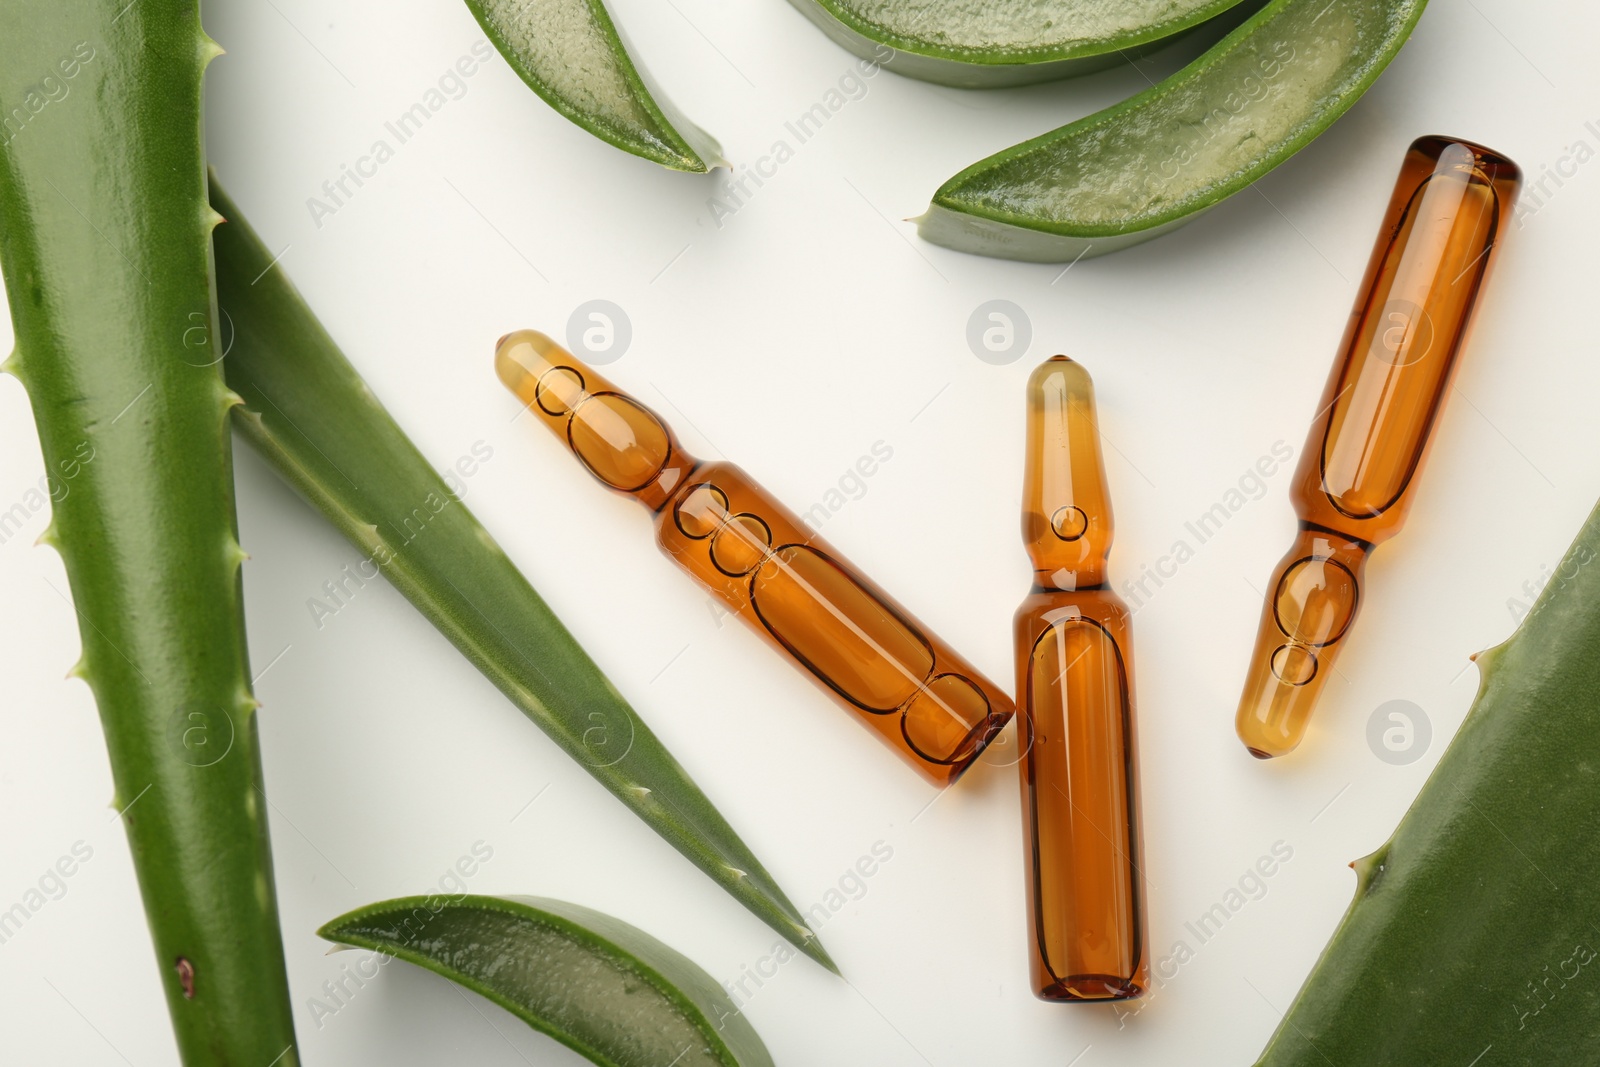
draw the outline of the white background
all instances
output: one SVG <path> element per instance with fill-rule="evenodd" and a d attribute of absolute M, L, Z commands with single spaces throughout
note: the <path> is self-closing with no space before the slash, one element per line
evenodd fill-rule
<path fill-rule="evenodd" d="M 600 297 L 626 309 L 634 340 L 608 374 L 668 416 L 693 451 L 739 462 L 799 511 L 818 501 L 878 440 L 894 454 L 822 532 L 995 679 L 1011 681 L 1010 618 L 1029 576 L 1018 534 L 1024 381 L 1033 364 L 1062 350 L 1095 374 L 1118 519 L 1117 576 L 1150 567 L 1280 439 L 1298 452 L 1406 144 L 1426 132 L 1472 137 L 1509 154 L 1536 180 L 1596 134 L 1595 16 L 1574 4 L 1530 18 L 1514 0 L 1435 3 L 1388 74 L 1320 141 L 1188 229 L 1071 270 L 969 257 L 920 243 L 908 223 L 942 180 L 981 156 L 1122 99 L 1179 66 L 1192 44 L 1081 81 L 979 94 L 879 74 L 720 228 L 707 207 L 727 179 L 673 174 L 610 148 L 553 113 L 496 57 L 338 213 L 315 226 L 306 204 L 483 36 L 462 4 L 221 0 L 205 16 L 227 53 L 208 74 L 209 152 L 225 182 L 335 338 L 423 451 L 442 469 L 483 441 L 494 455 L 468 482 L 467 502 L 803 908 L 816 902 L 880 840 L 894 855 L 820 931 L 849 984 L 798 959 L 749 999 L 747 1014 L 784 1066 L 1245 1064 L 1261 1049 L 1344 909 L 1355 881 L 1345 865 L 1383 842 L 1461 721 L 1476 687 L 1467 656 L 1509 635 L 1514 607 L 1557 561 L 1600 490 L 1591 408 L 1600 380 L 1591 340 L 1598 166 L 1582 165 L 1507 240 L 1408 528 L 1369 566 L 1366 608 L 1303 749 L 1269 765 L 1248 758 L 1231 725 L 1266 578 L 1294 530 L 1284 469 L 1137 612 L 1137 671 L 1152 939 L 1163 982 L 1138 1012 L 1038 1003 L 1027 988 L 1018 798 L 1013 771 L 981 768 L 919 817 L 934 794 L 805 679 L 732 622 L 654 549 L 646 512 L 605 492 L 519 410 L 490 371 L 494 338 L 524 325 L 561 335 L 574 307 Z M 256 667 L 279 898 L 305 1064 L 577 1064 L 574 1054 L 421 970 L 392 965 L 333 1016 L 314 1021 L 309 999 L 354 956 L 325 956 L 317 925 L 363 902 L 426 890 L 479 840 L 494 850 L 470 889 L 558 896 L 615 914 L 661 937 L 723 980 L 762 964 L 776 937 L 609 797 L 499 695 L 396 592 L 375 582 L 318 629 L 307 602 L 358 553 L 242 446 L 236 465 L 251 652 Z M 62 680 L 79 644 L 59 557 L 30 543 L 48 520 L 42 510 L 0 547 L 5 743 L 0 748 L 0 908 L 10 906 L 80 839 L 94 856 L 0 951 L 1 1059 L 147 1067 L 177 1062 L 88 687 Z M 855 63 L 781 0 L 618 0 L 617 14 L 668 93 L 742 164 L 755 161 Z M 24 391 L 0 380 L 0 511 L 22 498 L 43 472 Z M 964 340 L 972 310 L 994 297 L 1016 301 L 1032 319 L 1033 347 L 1005 367 L 980 362 Z M 1388 700 L 1413 701 L 1432 723 L 1432 745 L 1409 766 L 1380 761 L 1365 740 L 1369 716 Z M 1294 856 L 1204 945 L 1187 929 L 1280 840 Z M 1159 966 L 1181 939 L 1194 958 Z"/>

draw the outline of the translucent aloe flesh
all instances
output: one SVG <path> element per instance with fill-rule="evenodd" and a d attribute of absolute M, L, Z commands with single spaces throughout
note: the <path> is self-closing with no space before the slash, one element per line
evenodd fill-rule
<path fill-rule="evenodd" d="M 459 898 L 417 897 L 378 902 L 331 921 L 318 934 L 337 943 L 374 950 L 424 967 L 484 996 L 603 1067 L 772 1067 L 772 1060 L 756 1032 L 720 986 L 695 963 L 639 929 L 603 913 L 561 901 L 524 896 L 494 897 L 465 895 Z"/>
<path fill-rule="evenodd" d="M 635 60 L 620 29 L 601 0 L 466 0 L 467 5 L 500 53 L 529 87 L 566 118 L 618 148 L 676 170 L 703 172 L 724 164 L 717 141 L 683 116 L 661 92 L 642 64 Z"/>
<path fill-rule="evenodd" d="M 1320 135 L 1366 91 L 1405 43 L 1427 0 L 1274 0 L 1193 63 L 1136 97 L 978 162 L 943 184 L 919 224 L 920 236 L 936 244 L 992 256 L 1048 262 L 1065 262 L 1122 248 L 1170 231 L 1259 179 Z"/>
<path fill-rule="evenodd" d="M 0 253 L 18 346 L 6 366 L 27 388 L 52 484 L 66 483 L 43 539 L 61 552 L 81 626 L 82 656 L 73 672 L 90 685 L 102 720 L 115 788 L 179 1051 L 188 1067 L 298 1064 L 274 893 L 251 682 L 244 635 L 228 417 L 237 399 L 223 383 L 216 343 L 209 239 L 214 217 L 207 203 L 200 123 L 202 71 L 218 49 L 203 33 L 193 0 L 60 0 L 0 15 Z"/>
<path fill-rule="evenodd" d="M 956 0 L 790 0 L 832 39 L 861 57 L 878 62 L 894 72 L 937 83 L 974 88 L 991 88 L 1052 80 L 1089 73 L 1127 62 L 1130 57 L 1239 4 L 1238 0 Z"/>
<path fill-rule="evenodd" d="M 229 222 L 215 232 L 219 299 L 235 326 L 235 341 L 226 361 L 227 381 L 245 400 L 236 420 L 240 430 L 282 476 L 326 516 L 507 697 L 624 804 L 762 920 L 830 970 L 834 965 L 784 893 L 688 775 L 601 672 L 499 547 L 388 415 L 288 281 L 226 195 L 213 184 L 213 204 Z"/>
<path fill-rule="evenodd" d="M 1467 1065 L 1593 1063 L 1600 1043 L 1600 848 L 1600 545 L 1600 512 L 1595 509 L 1535 606 L 1509 641 L 1476 656 L 1481 673 L 1478 693 L 1468 716 L 1408 813 L 1383 848 L 1354 864 L 1358 877 L 1355 899 L 1260 1060 L 1258 1067 Z"/>

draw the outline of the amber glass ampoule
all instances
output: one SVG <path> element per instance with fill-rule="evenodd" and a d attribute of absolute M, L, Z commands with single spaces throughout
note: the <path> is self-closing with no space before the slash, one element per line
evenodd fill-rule
<path fill-rule="evenodd" d="M 1474 308 L 1510 219 L 1521 176 L 1516 164 L 1477 144 L 1438 137 L 1423 137 L 1412 144 L 1401 169 L 1340 350 L 1314 420 L 1290 492 L 1301 526 L 1296 542 L 1272 574 L 1252 661 L 1235 722 L 1238 734 L 1251 753 L 1261 759 L 1283 755 L 1300 744 L 1311 713 L 1359 608 L 1364 564 L 1373 547 L 1398 533 L 1410 508 L 1434 428 L 1445 403 Z"/>
<path fill-rule="evenodd" d="M 960 777 L 1013 715 L 1012 701 L 785 508 L 738 467 L 722 462 L 703 462 L 684 451 L 665 422 L 543 334 L 522 330 L 501 338 L 495 362 L 499 377 L 604 485 L 640 501 L 654 512 L 659 547 L 773 646 L 797 663 L 929 780 L 942 787 Z"/>
<path fill-rule="evenodd" d="M 1107 557 L 1114 535 L 1091 380 L 1083 366 L 1057 355 L 1036 369 L 1028 382 L 1026 467 L 1022 521 L 1024 541 L 1034 569 L 1033 589 L 1015 616 L 1020 761 L 1025 829 L 1031 978 L 1038 997 L 1054 1001 L 1100 1001 L 1138 997 L 1146 990 L 1149 975 L 1137 774 L 1129 610 L 1107 581 Z"/>

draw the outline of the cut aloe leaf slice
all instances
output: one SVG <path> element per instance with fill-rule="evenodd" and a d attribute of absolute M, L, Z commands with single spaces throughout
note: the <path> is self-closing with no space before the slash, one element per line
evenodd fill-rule
<path fill-rule="evenodd" d="M 1510 640 L 1475 657 L 1481 673 L 1477 696 L 1464 722 L 1394 834 L 1378 851 L 1353 864 L 1359 880 L 1351 906 L 1260 1059 L 1257 1067 L 1495 1065 L 1593 1062 L 1600 1043 L 1600 896 L 1592 890 L 1600 874 L 1600 675 L 1600 508 L 1595 508 L 1536 603 Z"/>
<path fill-rule="evenodd" d="M 717 141 L 682 115 L 660 91 L 643 66 L 636 61 L 621 32 L 601 0 L 465 0 L 495 47 L 528 86 L 566 118 L 612 145 L 672 169 L 701 173 L 726 165 Z"/>
<path fill-rule="evenodd" d="M 989 88 L 1028 84 L 1086 74 L 1126 62 L 1131 57 L 1238 4 L 1241 0 L 1131 0 L 1121 3 L 1096 0 L 790 0 L 836 42 L 857 55 L 905 76 L 958 87 Z"/>
<path fill-rule="evenodd" d="M 1274 0 L 1192 64 L 1137 97 L 977 162 L 942 185 L 919 223 L 920 236 L 933 243 L 984 255 L 1040 262 L 1067 262 L 1120 249 L 1172 230 L 1254 182 L 1310 142 L 1344 113 L 1377 78 L 1407 39 L 1427 0 Z"/>
<path fill-rule="evenodd" d="M 325 925 L 318 934 L 331 942 L 374 950 L 422 966 L 492 1000 L 533 1027 L 604 1067 L 772 1067 L 773 1061 L 757 1033 L 716 981 L 689 959 L 636 927 L 592 909 L 544 897 L 434 896 L 388 900 L 353 911 Z"/>

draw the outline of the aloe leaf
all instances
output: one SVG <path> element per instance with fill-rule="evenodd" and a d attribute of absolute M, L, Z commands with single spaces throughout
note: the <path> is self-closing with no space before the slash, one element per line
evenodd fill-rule
<path fill-rule="evenodd" d="M 357 909 L 326 924 L 318 934 L 335 943 L 374 950 L 424 967 L 492 1000 L 532 1026 L 605 1067 L 772 1067 L 772 1059 L 756 1032 L 719 985 L 692 961 L 638 928 L 603 913 L 562 901 L 524 896 L 494 897 L 465 895 L 399 898 Z"/>
<path fill-rule="evenodd" d="M 204 67 L 220 50 L 203 34 L 194 0 L 62 0 L 10 9 L 0 21 L 0 252 L 17 342 L 7 367 L 27 388 L 55 501 L 44 541 L 61 551 L 79 621 L 83 653 L 73 673 L 89 682 L 102 720 L 114 783 L 180 1054 L 186 1065 L 297 1065 L 271 868 L 256 723 L 243 623 L 227 412 L 238 400 L 223 383 L 214 336 L 209 234 L 216 218 L 207 205 L 201 134 L 201 84 Z"/>
<path fill-rule="evenodd" d="M 1131 99 L 984 159 L 954 176 L 937 191 L 928 212 L 918 219 L 920 236 L 933 243 L 978 254 L 1040 262 L 1067 262 L 1124 248 L 1177 228 L 1263 177 L 1322 133 L 1370 87 L 1407 40 L 1427 0 L 1274 0 L 1183 70 Z"/>
<path fill-rule="evenodd" d="M 672 169 L 700 173 L 725 164 L 717 141 L 683 116 L 661 92 L 632 51 L 602 0 L 465 0 L 493 44 L 523 81 L 562 115 L 609 144 Z"/>
<path fill-rule="evenodd" d="M 1241 0 L 1135 0 L 1119 3 L 1102 0 L 790 0 L 795 6 L 841 46 L 894 72 L 935 83 L 968 88 L 991 88 L 1021 85 L 1081 75 L 1116 66 L 1239 4 Z"/>
<path fill-rule="evenodd" d="M 213 181 L 211 202 L 230 221 L 214 233 L 220 302 L 235 323 L 236 339 L 226 362 L 227 381 L 245 399 L 236 426 L 285 479 L 323 513 L 507 697 L 616 797 L 757 916 L 828 969 L 837 969 L 792 903 L 688 775 L 561 624 L 521 573 L 393 421 L 311 312 L 236 208 Z"/>
<path fill-rule="evenodd" d="M 1590 516 L 1548 586 L 1510 640 L 1477 656 L 1481 683 L 1469 715 L 1388 843 L 1356 864 L 1356 897 L 1259 1062 L 1259 1067 L 1341 1064 L 1402 1067 L 1593 1062 L 1600 1038 L 1600 851 L 1600 598 L 1600 510 Z"/>

